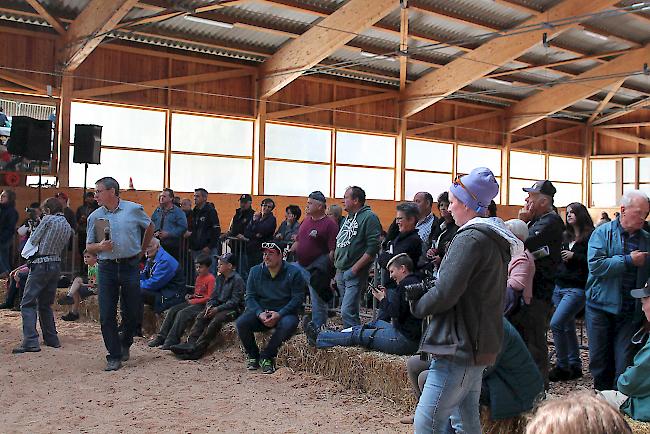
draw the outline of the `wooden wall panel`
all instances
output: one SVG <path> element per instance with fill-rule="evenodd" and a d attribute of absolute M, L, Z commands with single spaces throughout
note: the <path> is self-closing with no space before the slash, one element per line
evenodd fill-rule
<path fill-rule="evenodd" d="M 336 94 L 335 85 L 331 83 L 314 82 L 303 80 L 296 80 L 272 96 L 267 107 L 267 113 L 292 109 L 301 106 L 307 106 L 330 102 L 336 99 L 344 99 Z M 324 110 L 297 116 L 279 119 L 281 121 L 297 122 L 318 125 L 332 126 L 333 118 L 332 110 Z"/>
<path fill-rule="evenodd" d="M 414 115 L 408 119 L 408 129 L 412 129 L 449 121 L 454 120 L 456 110 L 454 104 L 445 102 L 439 102 Z M 426 138 L 444 140 L 454 140 L 454 128 L 444 128 L 432 132 L 420 134 L 419 137 Z"/>
<path fill-rule="evenodd" d="M 335 126 L 341 128 L 357 129 L 382 132 L 387 133 L 397 133 L 398 123 L 397 119 L 399 115 L 397 101 L 395 98 L 376 102 L 345 107 L 335 114 Z M 375 93 L 362 89 L 356 89 L 348 87 L 337 86 L 336 93 L 336 99 L 346 99 L 360 97 Z"/>
<path fill-rule="evenodd" d="M 55 40 L 48 37 L 36 37 L 28 35 L 10 33 L 4 30 L 0 30 L 0 66 L 5 67 L 19 69 L 17 70 L 4 70 L 13 74 L 22 76 L 42 84 L 55 86 L 57 82 L 55 73 Z M 43 72 L 45 73 L 27 72 L 18 70 L 26 70 Z M 7 88 L 15 86 L 11 85 Z"/>

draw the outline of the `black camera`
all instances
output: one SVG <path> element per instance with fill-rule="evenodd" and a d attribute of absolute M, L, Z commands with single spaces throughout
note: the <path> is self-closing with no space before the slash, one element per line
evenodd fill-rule
<path fill-rule="evenodd" d="M 404 286 L 405 293 L 406 295 L 406 299 L 412 301 L 417 301 L 428 291 L 431 286 L 430 282 L 420 282 L 422 283 L 417 283 Z"/>
<path fill-rule="evenodd" d="M 32 208 L 28 207 L 26 209 L 25 207 L 25 212 L 29 214 L 33 214 L 36 213 L 37 209 L 36 208 Z"/>

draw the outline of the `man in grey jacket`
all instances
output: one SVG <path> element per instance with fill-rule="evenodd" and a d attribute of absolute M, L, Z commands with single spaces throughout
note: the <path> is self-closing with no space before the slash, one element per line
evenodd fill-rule
<path fill-rule="evenodd" d="M 456 430 L 472 434 L 480 434 L 479 407 L 482 373 L 486 366 L 494 364 L 503 339 L 502 306 L 507 278 L 507 267 L 511 256 L 523 250 L 523 245 L 498 218 L 482 218 L 490 202 L 498 193 L 498 185 L 491 171 L 486 168 L 476 168 L 468 175 L 456 178 L 449 191 L 450 203 L 449 210 L 460 227 L 442 260 L 434 286 L 425 291 L 416 287 L 406 292 L 411 301 L 411 312 L 418 318 L 430 317 L 429 325 L 421 341 L 420 352 L 422 357 L 431 357 L 430 371 L 417 407 L 415 417 L 415 433 L 445 432 L 450 422 Z"/>

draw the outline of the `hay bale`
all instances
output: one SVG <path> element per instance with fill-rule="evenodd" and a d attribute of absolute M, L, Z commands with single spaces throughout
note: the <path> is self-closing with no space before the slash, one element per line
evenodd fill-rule
<path fill-rule="evenodd" d="M 524 434 L 527 423 L 530 414 L 526 413 L 514 418 L 499 420 L 490 420 L 490 409 L 486 406 L 480 406 L 480 420 L 483 434 Z"/>

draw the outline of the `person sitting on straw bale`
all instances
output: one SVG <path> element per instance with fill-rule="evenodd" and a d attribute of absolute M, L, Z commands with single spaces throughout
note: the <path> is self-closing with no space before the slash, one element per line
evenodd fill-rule
<path fill-rule="evenodd" d="M 83 254 L 84 263 L 87 267 L 87 274 L 85 277 L 79 276 L 75 277 L 66 295 L 62 297 L 58 300 L 58 304 L 63 305 L 72 305 L 72 309 L 65 315 L 60 318 L 65 321 L 75 321 L 79 319 L 80 304 L 81 300 L 97 294 L 97 274 L 98 267 L 97 258 L 97 254 L 85 250 Z"/>
<path fill-rule="evenodd" d="M 232 321 L 238 317 L 244 309 L 245 282 L 236 270 L 237 264 L 237 256 L 232 253 L 224 253 L 218 260 L 218 274 L 214 290 L 210 299 L 206 304 L 205 310 L 199 313 L 196 317 L 194 325 L 190 331 L 187 343 L 174 345 L 170 348 L 180 359 L 191 360 L 196 360 L 202 357 L 225 323 Z"/>
<path fill-rule="evenodd" d="M 255 370 L 261 367 L 264 374 L 271 374 L 275 372 L 275 358 L 281 345 L 295 333 L 299 321 L 298 316 L 303 304 L 307 288 L 307 284 L 300 269 L 296 266 L 285 261 L 282 255 L 282 249 L 274 242 L 262 242 L 263 262 L 251 268 L 248 278 L 245 298 L 246 310 L 236 321 L 236 326 L 238 334 L 247 356 L 247 370 Z M 268 331 L 273 329 L 273 333 L 265 348 L 261 352 L 255 340 L 254 332 Z"/>
<path fill-rule="evenodd" d="M 162 345 L 161 349 L 166 350 L 171 350 L 172 346 L 179 344 L 181 337 L 185 330 L 199 314 L 203 312 L 207 303 L 211 296 L 215 286 L 215 276 L 210 272 L 212 260 L 207 254 L 199 254 L 196 258 L 195 264 L 196 274 L 194 293 L 185 295 L 185 301 L 174 306 L 169 309 L 162 324 L 157 336 L 148 343 L 148 347 L 156 347 Z"/>
<path fill-rule="evenodd" d="M 646 422 L 650 421 L 650 340 L 647 340 L 645 346 L 635 355 L 633 365 L 628 367 L 618 378 L 617 385 L 618 390 L 607 390 L 600 392 L 603 397 L 633 419 Z M 630 291 L 631 296 L 637 299 L 641 299 L 642 309 L 647 321 L 631 340 L 635 344 L 640 344 L 647 335 L 650 324 L 650 278 L 644 287 Z"/>
<path fill-rule="evenodd" d="M 556 399 L 547 401 L 539 407 L 534 416 L 529 422 L 526 428 L 526 434 L 631 434 L 632 430 L 623 417 L 613 406 L 603 400 L 598 398 L 591 392 L 581 392 L 571 394 L 560 399 Z"/>
<path fill-rule="evenodd" d="M 389 354 L 404 355 L 414 354 L 417 350 L 421 334 L 421 320 L 416 318 L 411 314 L 409 304 L 405 294 L 405 285 L 420 284 L 421 280 L 417 275 L 413 274 L 413 262 L 407 253 L 401 253 L 391 259 L 388 263 L 388 268 L 391 278 L 398 284 L 394 298 L 390 301 L 385 287 L 371 287 L 373 296 L 378 300 L 380 309 L 387 315 L 370 323 L 356 326 L 340 331 L 319 331 L 311 324 L 304 330 L 309 344 L 318 348 L 329 348 L 335 346 L 360 346 Z"/>

